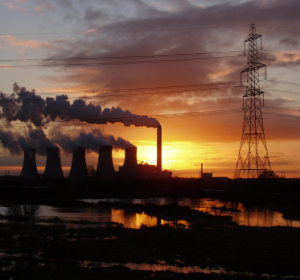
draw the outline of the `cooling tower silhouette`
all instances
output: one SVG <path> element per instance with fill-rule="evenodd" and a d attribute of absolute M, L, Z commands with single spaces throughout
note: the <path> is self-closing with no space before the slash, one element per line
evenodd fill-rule
<path fill-rule="evenodd" d="M 136 168 L 137 164 L 137 147 L 129 147 L 125 148 L 125 158 L 123 167 L 126 168 Z"/>
<path fill-rule="evenodd" d="M 125 149 L 125 158 L 123 166 L 122 165 L 119 169 L 119 174 L 122 176 L 120 177 L 134 178 L 138 176 L 139 175 L 137 161 L 137 148 L 135 147 L 128 147 L 126 148 Z"/>
<path fill-rule="evenodd" d="M 39 177 L 36 164 L 35 153 L 36 153 L 35 149 L 30 148 L 26 148 L 25 150 L 24 148 L 24 158 L 23 165 L 21 173 L 21 177 L 28 179 L 35 179 L 39 178 Z"/>
<path fill-rule="evenodd" d="M 81 181 L 87 179 L 88 175 L 88 174 L 85 157 L 85 150 L 83 147 L 79 146 L 73 148 L 73 155 L 71 168 L 69 176 L 69 179 L 73 181 Z"/>
<path fill-rule="evenodd" d="M 99 153 L 98 164 L 96 173 L 96 177 L 107 178 L 112 178 L 114 175 L 115 174 L 113 165 L 112 156 L 112 146 L 110 145 L 106 145 L 104 146 L 100 146 L 99 149 Z"/>
<path fill-rule="evenodd" d="M 60 157 L 59 154 L 59 149 L 56 147 L 52 147 L 47 149 L 47 159 L 44 173 L 44 177 L 50 179 L 59 179 L 63 178 L 63 174 L 62 170 Z"/>

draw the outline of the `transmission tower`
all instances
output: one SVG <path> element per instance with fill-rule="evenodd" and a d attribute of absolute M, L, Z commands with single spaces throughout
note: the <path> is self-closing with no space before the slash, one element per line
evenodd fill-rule
<path fill-rule="evenodd" d="M 264 92 L 261 90 L 259 80 L 259 69 L 266 67 L 266 65 L 259 62 L 258 51 L 258 39 L 262 40 L 262 35 L 257 34 L 255 24 L 251 24 L 248 37 L 244 42 L 248 47 L 247 56 L 248 54 L 248 60 L 247 67 L 241 71 L 241 81 L 242 79 L 243 73 L 247 73 L 247 82 L 245 95 L 243 97 L 243 110 L 244 112 L 242 136 L 240 146 L 234 178 L 256 178 L 261 174 L 267 171 L 271 171 L 271 168 L 265 137 L 262 112 L 262 108 L 264 105 Z"/>

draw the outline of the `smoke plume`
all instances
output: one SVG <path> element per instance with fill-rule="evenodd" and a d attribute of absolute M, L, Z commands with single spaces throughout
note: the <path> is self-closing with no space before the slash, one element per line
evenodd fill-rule
<path fill-rule="evenodd" d="M 13 133 L 9 131 L 4 131 L 0 130 L 0 140 L 4 148 L 8 149 L 11 154 L 20 154 L 22 150 L 17 136 Z"/>
<path fill-rule="evenodd" d="M 98 152 L 99 146 L 106 145 L 111 145 L 116 148 L 124 148 L 134 146 L 129 142 L 120 137 L 116 138 L 111 135 L 103 135 L 101 131 L 96 129 L 91 132 L 87 133 L 81 131 L 78 136 L 74 137 L 68 136 L 58 132 L 52 135 L 51 140 L 55 143 L 59 145 L 65 152 L 71 153 L 74 146 L 80 146 L 84 147 L 87 151 L 91 151 Z"/>
<path fill-rule="evenodd" d="M 29 91 L 24 87 L 19 87 L 16 82 L 13 87 L 13 93 L 8 96 L 0 92 L 0 118 L 5 120 L 9 124 L 13 121 L 18 121 L 30 123 L 24 136 L 12 130 L 0 130 L 0 141 L 5 149 L 6 147 L 11 154 L 20 154 L 24 148 L 32 148 L 36 149 L 37 154 L 45 155 L 48 147 L 60 146 L 65 152 L 72 152 L 73 146 L 82 146 L 89 151 L 98 151 L 100 145 L 111 145 L 117 148 L 125 148 L 134 145 L 120 137 L 116 138 L 111 135 L 103 135 L 101 130 L 94 130 L 88 133 L 82 132 L 77 136 L 73 137 L 57 132 L 53 132 L 48 138 L 44 131 L 45 125 L 55 120 L 70 121 L 77 120 L 88 123 L 97 124 L 115 123 L 118 122 L 122 123 L 126 126 L 133 125 L 138 126 L 157 127 L 161 126 L 156 119 L 144 116 L 134 114 L 129 111 L 125 111 L 120 108 L 106 108 L 102 110 L 101 105 L 87 104 L 83 99 L 77 99 L 71 104 L 66 95 L 60 95 L 55 98 L 46 98 L 46 101 L 40 96 L 36 94 L 34 90 Z M 34 130 L 31 126 L 31 122 L 36 127 Z"/>
<path fill-rule="evenodd" d="M 29 130 L 28 134 L 24 136 L 14 132 L 10 131 L 4 131 L 0 130 L 0 141 L 3 147 L 9 150 L 10 154 L 15 154 L 17 155 L 22 153 L 23 149 L 30 148 L 36 149 L 37 154 L 45 155 L 48 147 L 55 147 L 51 140 L 49 140 L 42 129 L 38 128 L 39 129 L 35 129 Z"/>
<path fill-rule="evenodd" d="M 0 93 L 0 106 L 2 110 L 0 117 L 9 122 L 17 120 L 24 122 L 32 122 L 36 127 L 41 127 L 50 122 L 58 119 L 66 121 L 78 120 L 84 122 L 98 124 L 115 123 L 117 122 L 122 123 L 126 126 L 135 125 L 135 126 L 158 127 L 160 126 L 159 122 L 154 118 L 149 117 L 145 115 L 136 115 L 125 109 L 125 111 L 118 107 L 106 108 L 102 109 L 100 105 L 88 104 L 83 99 L 77 99 L 71 104 L 68 99 L 68 95 L 59 95 L 54 98 L 47 97 L 45 101 L 41 96 L 35 94 L 35 90 L 29 91 L 24 87 L 19 87 L 16 82 L 13 87 L 13 92 L 8 98 L 2 93 Z"/>

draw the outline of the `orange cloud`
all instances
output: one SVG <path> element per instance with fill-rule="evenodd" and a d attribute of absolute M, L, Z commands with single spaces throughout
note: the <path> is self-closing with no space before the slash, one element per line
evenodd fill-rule
<path fill-rule="evenodd" d="M 30 48 L 30 49 L 34 49 L 42 47 L 47 47 L 47 48 L 51 47 L 51 44 L 49 42 L 45 41 L 31 40 L 27 39 L 21 40 L 23 39 L 18 39 L 15 37 L 11 35 L 2 35 L 1 34 L 0 39 L 5 40 L 5 43 L 9 46 L 21 48 L 22 50 Z"/>
<path fill-rule="evenodd" d="M 24 11 L 25 9 L 21 6 L 16 3 L 12 2 L 4 2 L 3 5 L 10 9 L 15 10 Z"/>
<path fill-rule="evenodd" d="M 8 70 L 12 68 L 12 66 L 7 64 L 1 64 L 0 67 L 1 69 Z"/>
<path fill-rule="evenodd" d="M 86 34 L 98 32 L 97 31 L 95 28 L 91 28 L 82 33 Z"/>
<path fill-rule="evenodd" d="M 289 52 L 291 51 L 286 51 L 276 52 L 275 55 L 276 59 L 276 63 L 281 63 L 286 62 L 284 63 L 291 62 L 296 62 L 300 60 L 300 50 L 296 50 L 292 52 L 294 53 Z"/>

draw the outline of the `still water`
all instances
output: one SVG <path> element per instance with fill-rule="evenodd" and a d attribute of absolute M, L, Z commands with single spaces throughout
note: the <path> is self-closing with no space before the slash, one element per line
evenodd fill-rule
<path fill-rule="evenodd" d="M 38 217 L 47 219 L 56 217 L 68 223 L 88 222 L 97 225 L 104 226 L 108 223 L 113 223 L 120 224 L 127 228 L 132 228 L 137 229 L 144 225 L 149 227 L 166 224 L 174 228 L 181 227 L 188 228 L 190 225 L 188 221 L 182 220 L 166 220 L 160 219 L 154 216 L 151 216 L 144 212 L 137 212 L 127 211 L 126 208 L 116 209 L 113 205 L 109 208 L 109 203 L 125 203 L 129 205 L 142 205 L 151 204 L 159 206 L 163 206 L 172 203 L 176 203 L 180 206 L 213 215 L 227 216 L 231 216 L 233 221 L 242 226 L 275 227 L 275 226 L 294 227 L 300 228 L 300 220 L 289 220 L 284 218 L 282 213 L 268 209 L 256 207 L 246 207 L 243 203 L 237 202 L 226 202 L 218 200 L 205 198 L 191 199 L 183 199 L 155 198 L 147 199 L 89 199 L 83 200 L 88 205 L 84 207 L 59 207 L 40 205 L 38 213 Z M 5 215 L 8 207 L 0 206 L 0 214 Z M 108 207 L 97 207 L 98 202 L 105 202 Z"/>
<path fill-rule="evenodd" d="M 198 266 L 185 266 L 181 265 L 179 266 L 166 264 L 163 260 L 159 264 L 139 263 L 108 263 L 93 261 L 79 261 L 78 266 L 91 269 L 94 268 L 106 268 L 121 267 L 119 266 L 125 267 L 131 270 L 145 271 L 158 272 L 170 272 L 184 274 L 189 274 L 198 273 L 210 275 L 213 274 L 219 275 L 236 276 L 246 276 L 247 278 L 252 277 L 252 278 L 257 277 L 268 279 L 298 279 L 298 277 L 293 275 L 281 275 L 267 274 L 265 273 L 261 274 L 249 272 L 239 272 L 231 270 L 227 270 L 222 267 L 211 268 L 207 267 L 208 268 L 202 268 Z"/>

